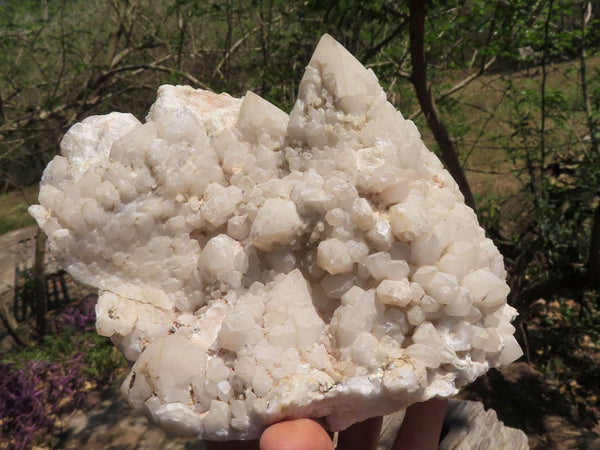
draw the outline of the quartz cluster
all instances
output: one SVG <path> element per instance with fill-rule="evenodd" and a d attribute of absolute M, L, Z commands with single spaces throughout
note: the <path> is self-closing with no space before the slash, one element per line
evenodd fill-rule
<path fill-rule="evenodd" d="M 323 417 L 334 431 L 370 417 L 385 414 L 433 397 L 449 397 L 490 368 L 507 364 L 522 355 L 511 324 L 517 312 L 505 302 L 509 290 L 502 258 L 436 156 L 426 148 L 415 125 L 392 107 L 372 70 L 368 70 L 327 34 L 319 43 L 301 81 L 298 98 L 290 116 L 250 91 L 241 99 L 183 86 L 161 86 L 144 124 L 130 114 L 114 113 L 90 117 L 72 127 L 61 142 L 62 155 L 54 158 L 43 174 L 39 202 L 29 210 L 49 237 L 50 249 L 61 265 L 77 279 L 98 288 L 97 331 L 111 339 L 133 365 L 121 389 L 128 402 L 170 433 L 219 440 L 256 438 L 266 425 L 290 417 Z"/>

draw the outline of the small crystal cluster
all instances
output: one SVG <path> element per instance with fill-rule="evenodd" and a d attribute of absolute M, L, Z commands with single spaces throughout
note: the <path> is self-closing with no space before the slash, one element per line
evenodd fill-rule
<path fill-rule="evenodd" d="M 425 147 L 415 126 L 389 104 L 377 78 L 331 37 L 323 36 L 301 81 L 298 99 L 290 116 L 249 91 L 242 100 L 184 86 L 162 86 L 144 124 L 128 114 L 115 113 L 88 118 L 71 128 L 61 144 L 62 156 L 55 157 L 44 173 L 38 204 L 29 210 L 48 235 L 52 253 L 75 278 L 98 288 L 97 330 L 110 338 L 134 365 L 121 390 L 130 404 L 171 433 L 221 440 L 255 438 L 270 423 L 293 417 L 324 417 L 333 431 L 432 397 L 449 397 L 490 368 L 507 364 L 522 355 L 510 323 L 517 313 L 506 302 L 508 291 L 502 257 L 477 223 L 476 215 L 465 204 L 455 182 L 434 155 Z"/>

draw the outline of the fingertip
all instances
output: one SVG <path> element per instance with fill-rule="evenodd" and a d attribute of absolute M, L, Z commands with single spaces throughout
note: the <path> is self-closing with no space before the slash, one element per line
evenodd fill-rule
<path fill-rule="evenodd" d="M 313 420 L 309 419 L 298 419 L 276 423 L 267 428 L 260 438 L 259 446 L 260 450 L 334 450 L 332 441 L 323 427 Z"/>

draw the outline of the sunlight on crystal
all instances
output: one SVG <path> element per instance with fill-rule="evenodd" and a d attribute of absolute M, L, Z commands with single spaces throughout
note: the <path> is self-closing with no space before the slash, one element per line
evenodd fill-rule
<path fill-rule="evenodd" d="M 424 145 L 415 126 L 390 104 L 374 75 L 327 34 L 320 41 L 301 81 L 297 102 L 289 116 L 250 91 L 242 100 L 184 86 L 161 86 L 144 125 L 130 114 L 114 113 L 90 117 L 70 128 L 61 145 L 62 156 L 56 156 L 43 174 L 39 202 L 29 210 L 49 237 L 51 252 L 72 276 L 99 289 L 97 328 L 134 363 L 121 391 L 133 408 L 144 412 L 159 426 L 172 433 L 221 440 L 256 438 L 267 424 L 290 417 L 324 417 L 333 431 L 370 417 L 389 413 L 435 396 L 448 397 L 491 368 L 510 363 L 521 355 L 511 323 L 517 312 L 505 303 L 509 291 L 501 255 L 481 228 L 448 172 Z"/>

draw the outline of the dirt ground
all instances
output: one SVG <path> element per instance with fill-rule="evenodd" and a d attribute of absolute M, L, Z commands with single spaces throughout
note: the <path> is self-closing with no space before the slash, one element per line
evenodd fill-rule
<path fill-rule="evenodd" d="M 493 408 L 497 413 L 499 418 L 508 426 L 521 429 L 527 434 L 531 449 L 575 449 L 600 450 L 600 428 L 598 402 L 594 396 L 587 398 L 583 404 L 572 396 L 569 391 L 555 380 L 547 378 L 538 370 L 526 362 L 516 362 L 500 371 L 492 370 L 464 390 L 458 397 L 464 399 L 481 401 L 488 408 Z"/>
<path fill-rule="evenodd" d="M 499 371 L 493 370 L 465 389 L 458 397 L 462 399 L 481 401 L 487 409 L 495 409 L 499 419 L 507 426 L 526 432 L 531 450 L 546 449 L 564 450 L 569 449 L 600 450 L 600 440 L 597 405 L 588 404 L 596 410 L 586 415 L 579 410 L 569 395 L 558 385 L 526 362 L 517 362 Z M 201 443 L 182 439 L 169 440 L 160 430 L 149 427 L 144 418 L 130 411 L 118 394 L 117 383 L 107 389 L 89 394 L 85 413 L 79 412 L 74 415 L 59 448 L 117 448 L 162 448 L 160 443 L 174 450 L 204 448 Z M 91 423 L 97 423 L 99 428 L 89 431 Z"/>

